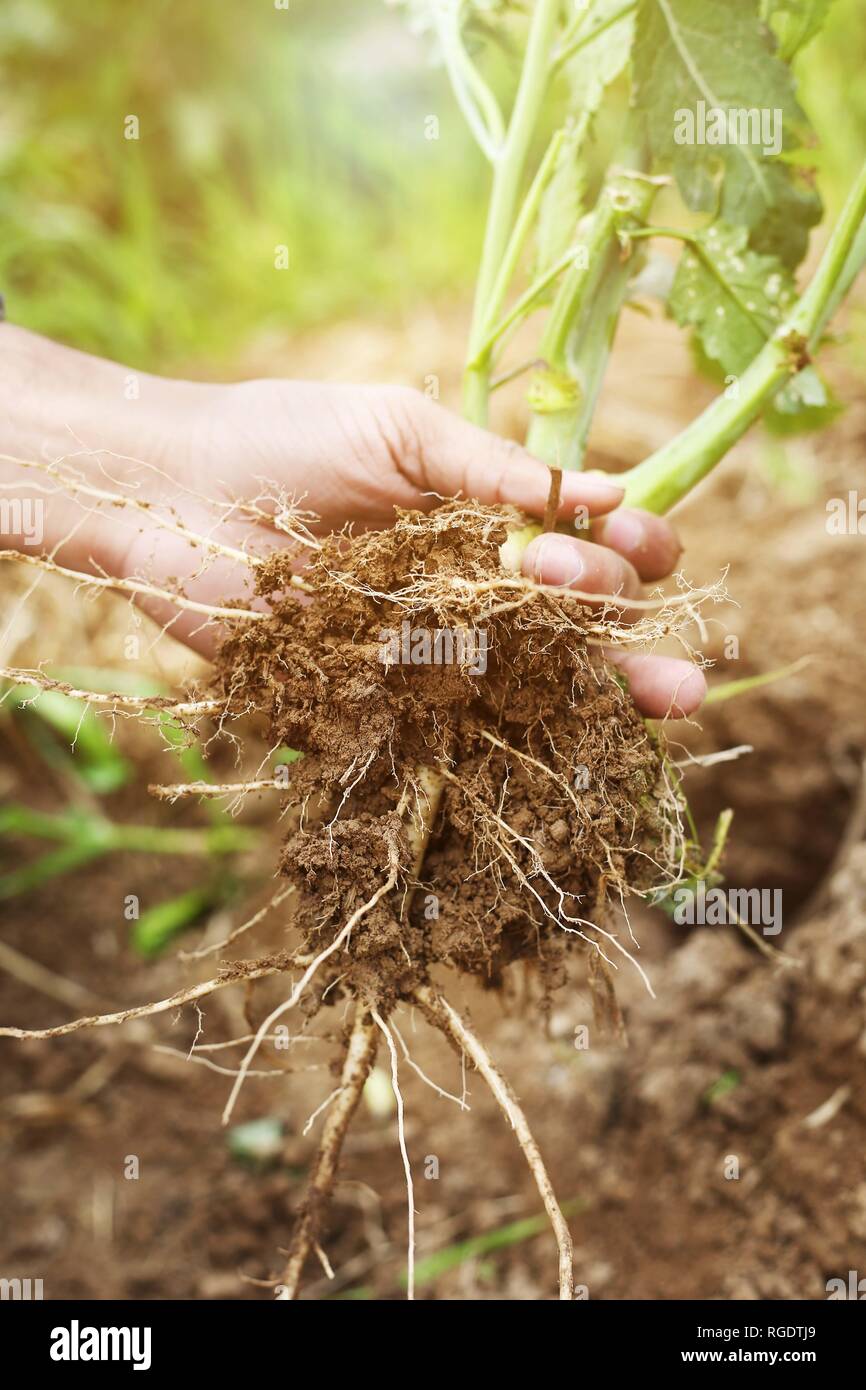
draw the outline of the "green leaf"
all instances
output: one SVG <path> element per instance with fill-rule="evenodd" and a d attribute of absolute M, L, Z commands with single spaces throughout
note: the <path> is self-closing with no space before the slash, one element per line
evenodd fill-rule
<path fill-rule="evenodd" d="M 720 703 L 782 680 L 798 672 L 810 663 L 811 658 L 803 657 L 785 666 L 749 677 L 732 680 L 710 688 L 704 700 L 704 706 Z"/>
<path fill-rule="evenodd" d="M 548 1227 L 544 1214 L 517 1220 L 499 1228 L 451 1245 L 417 1262 L 415 1269 L 415 1284 L 419 1286 L 430 1283 L 469 1260 L 500 1250 L 535 1237 Z M 577 1198 L 565 1201 L 560 1204 L 563 1215 L 567 1217 L 586 1211 L 586 1203 L 581 1199 Z M 405 1272 L 400 1279 L 405 1288 L 407 1279 Z"/>
<path fill-rule="evenodd" d="M 763 422 L 766 429 L 778 439 L 824 430 L 843 412 L 844 406 L 832 392 L 815 367 L 810 365 L 790 381 L 774 400 L 770 409 L 764 412 Z M 772 461 L 764 461 L 765 470 L 770 478 L 795 500 L 815 500 L 815 477 L 802 459 L 796 462 L 789 461 L 774 468 Z"/>
<path fill-rule="evenodd" d="M 764 424 L 769 436 L 764 442 L 759 455 L 758 466 L 762 477 L 782 501 L 801 510 L 817 501 L 820 491 L 819 477 L 807 457 L 800 449 L 786 447 L 785 439 L 815 428 L 814 419 L 830 412 L 805 407 L 795 416 L 777 414 L 771 411 L 765 413 Z"/>
<path fill-rule="evenodd" d="M 51 879 L 68 873 L 90 862 L 101 854 L 99 847 L 82 841 L 69 843 L 47 852 L 24 866 L 0 877 L 0 901 L 37 890 Z"/>
<path fill-rule="evenodd" d="M 575 110 L 584 113 L 594 113 L 600 106 L 605 88 L 618 77 L 628 62 L 634 39 L 636 5 L 625 0 L 595 0 L 589 17 L 578 30 L 575 37 L 576 49 L 564 65 Z"/>
<path fill-rule="evenodd" d="M 289 765 L 301 759 L 304 755 L 302 751 L 297 750 L 284 746 L 275 755 L 271 763 L 275 767 L 283 765 Z"/>
<path fill-rule="evenodd" d="M 133 946 L 142 955 L 150 957 L 160 954 L 176 936 L 195 924 L 214 904 L 220 895 L 211 885 L 192 889 L 173 898 L 164 901 L 146 910 L 134 925 L 131 936 Z"/>
<path fill-rule="evenodd" d="M 769 23 L 778 40 L 780 56 L 788 62 L 819 33 L 827 19 L 833 0 L 762 0 L 762 18 Z"/>
<path fill-rule="evenodd" d="M 283 1135 L 284 1131 L 283 1122 L 277 1117 L 267 1116 L 231 1128 L 227 1135 L 227 1145 L 232 1156 L 242 1162 L 257 1167 L 270 1166 L 278 1161 L 283 1151 L 284 1143 Z"/>
<path fill-rule="evenodd" d="M 20 685 L 11 689 L 10 699 L 18 705 L 26 702 L 25 717 L 39 719 L 60 736 L 63 745 L 62 758 L 74 775 L 99 795 L 111 793 L 126 784 L 133 776 L 133 769 L 114 746 L 104 725 L 84 702 L 56 691 L 41 691 L 35 686 Z M 49 762 L 56 763 L 49 743 L 40 740 L 40 751 Z"/>
<path fill-rule="evenodd" d="M 512 0 L 462 0 L 462 24 L 468 29 L 478 24 L 485 25 L 491 20 L 498 20 L 510 10 L 516 8 Z M 395 0 L 396 5 L 405 11 L 410 30 L 415 33 L 435 32 L 437 24 L 436 13 L 437 7 L 441 6 L 441 0 Z"/>
<path fill-rule="evenodd" d="M 111 823 L 99 814 L 92 814 L 85 810 L 73 807 L 58 813 L 41 812 L 21 803 L 9 803 L 0 809 L 0 835 L 18 835 L 66 842 L 75 841 L 94 846 L 104 846 L 111 834 Z"/>
<path fill-rule="evenodd" d="M 542 197 L 538 220 L 536 261 L 531 278 L 533 282 L 542 278 L 565 254 L 574 242 L 582 208 L 586 185 L 586 174 L 581 152 L 586 126 L 585 119 L 566 129 L 549 182 Z"/>
<path fill-rule="evenodd" d="M 649 905 L 663 911 L 671 920 L 675 920 L 675 913 L 680 903 L 676 896 L 677 892 L 686 892 L 694 896 L 699 890 L 699 886 L 703 883 L 708 888 L 716 886 L 724 882 L 723 875 L 716 873 L 707 874 L 704 870 L 680 879 L 663 889 L 652 892 L 648 899 Z"/>
<path fill-rule="evenodd" d="M 705 1092 L 703 1096 L 704 1105 L 710 1106 L 738 1087 L 741 1080 L 740 1073 L 734 1069 L 729 1069 L 720 1076 Z"/>
<path fill-rule="evenodd" d="M 801 371 L 786 385 L 773 402 L 774 410 L 783 415 L 792 416 L 808 410 L 818 410 L 822 411 L 831 405 L 829 394 L 825 383 L 814 366 L 810 365 Z"/>
<path fill-rule="evenodd" d="M 747 229 L 716 223 L 695 237 L 683 252 L 668 303 L 670 312 L 680 325 L 693 327 L 706 354 L 719 363 L 726 374 L 739 375 L 746 369 L 780 323 L 795 298 L 795 287 L 788 271 L 777 258 L 758 254 L 749 247 Z"/>
<path fill-rule="evenodd" d="M 787 264 L 794 265 L 805 249 L 805 237 L 816 219 L 816 200 L 810 189 L 808 197 L 793 170 L 773 156 L 796 148 L 799 132 L 808 126 L 797 99 L 790 69 L 772 52 L 772 37 L 761 22 L 758 0 L 643 0 L 638 18 L 634 60 L 634 97 L 655 158 L 662 166 L 672 168 L 684 200 L 692 211 L 716 211 L 720 203 L 724 220 L 748 227 L 757 250 L 775 250 Z"/>
<path fill-rule="evenodd" d="M 823 209 L 821 199 L 810 180 L 810 173 L 789 163 L 764 160 L 763 165 L 763 189 L 759 188 L 746 177 L 743 167 L 730 170 L 721 187 L 720 219 L 751 227 L 750 241 L 755 250 L 778 257 L 788 268 L 795 269 L 803 259 L 807 250 L 810 229 L 821 220 Z M 769 205 L 764 200 L 765 191 L 769 197 Z"/>

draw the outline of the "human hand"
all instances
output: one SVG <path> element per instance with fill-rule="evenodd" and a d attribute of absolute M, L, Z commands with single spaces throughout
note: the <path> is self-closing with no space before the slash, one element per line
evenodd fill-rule
<path fill-rule="evenodd" d="M 226 497 L 250 488 L 250 475 L 277 480 L 321 519 L 321 531 L 339 530 L 348 520 L 360 527 L 384 527 L 393 519 L 393 507 L 428 509 L 440 499 L 461 493 L 484 503 L 510 502 L 532 515 L 543 515 L 550 483 L 549 469 L 516 445 L 464 421 L 410 389 L 261 380 L 224 388 L 220 402 L 202 423 L 188 466 L 200 489 L 217 478 Z M 671 572 L 682 548 L 669 522 L 644 512 L 619 508 L 623 491 L 596 473 L 564 473 L 558 516 L 571 521 L 581 507 L 594 522 L 591 542 L 555 532 L 532 541 L 523 558 L 523 573 L 538 581 L 626 599 L 640 597 L 643 582 L 660 580 Z M 637 705 L 648 717 L 687 716 L 700 705 L 707 687 L 703 676 L 691 663 L 675 658 L 608 652 L 627 677 Z M 211 601 L 220 601 L 213 587 Z"/>

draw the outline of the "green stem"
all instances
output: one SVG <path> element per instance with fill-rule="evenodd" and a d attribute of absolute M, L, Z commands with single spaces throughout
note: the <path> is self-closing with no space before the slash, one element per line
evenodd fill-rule
<path fill-rule="evenodd" d="M 621 310 L 634 267 L 619 234 L 632 235 L 648 215 L 657 185 L 636 173 L 614 175 L 603 189 L 595 209 L 582 263 L 575 262 L 559 286 L 540 348 L 544 367 L 538 371 L 529 395 L 533 413 L 527 437 L 528 450 L 551 466 L 578 470 L 583 464 L 587 439 Z"/>
<path fill-rule="evenodd" d="M 866 264 L 866 221 L 863 222 L 855 238 L 839 279 L 829 298 L 821 320 L 816 338 L 823 336 L 824 331 L 847 296 L 856 280 Z"/>
<path fill-rule="evenodd" d="M 733 810 L 725 809 L 719 815 L 715 829 L 711 850 L 703 869 L 702 877 L 708 880 L 712 879 L 718 868 L 725 848 L 733 818 Z"/>
<path fill-rule="evenodd" d="M 590 13 L 589 9 L 577 10 L 573 19 L 565 26 L 560 38 L 558 47 L 552 56 L 552 61 L 554 65 L 562 61 L 562 56 L 565 51 L 570 48 L 588 18 Z"/>
<path fill-rule="evenodd" d="M 497 309 L 493 297 L 515 220 L 515 211 L 527 155 L 546 92 L 550 53 L 561 10 L 560 0 L 536 0 L 518 89 L 504 144 L 496 160 L 488 217 L 477 284 L 469 351 L 470 362 L 475 359 Z M 464 387 L 464 411 L 469 418 L 482 425 L 487 423 L 489 387 L 489 363 L 466 370 Z"/>
<path fill-rule="evenodd" d="M 93 844 L 79 843 L 70 843 L 62 845 L 39 856 L 36 860 L 0 877 L 0 902 L 36 890 L 45 883 L 58 876 L 69 873 L 101 856 L 102 850 Z"/>
<path fill-rule="evenodd" d="M 519 212 L 491 292 L 484 326 L 488 331 L 487 338 L 467 363 L 467 371 L 483 368 L 498 338 L 518 315 L 512 312 L 506 322 L 495 330 L 490 327 L 492 319 L 500 310 L 515 272 L 524 243 L 537 214 L 543 192 L 552 174 L 566 131 L 561 127 L 553 136 Z M 539 294 L 549 281 L 539 283 L 534 290 Z M 527 296 L 521 296 L 520 305 Z"/>
<path fill-rule="evenodd" d="M 147 853 L 181 855 L 223 854 L 250 848 L 258 842 L 259 837 L 254 830 L 235 825 L 214 825 L 205 829 L 172 829 L 155 826 L 111 825 L 106 846 L 107 850 L 122 850 Z"/>
<path fill-rule="evenodd" d="M 487 158 L 494 161 L 504 135 L 501 113 L 495 98 L 473 63 L 462 42 L 460 13 L 456 8 L 448 14 L 437 11 L 437 26 L 447 70 L 458 104 L 477 143 Z"/>
<path fill-rule="evenodd" d="M 468 365 L 468 370 L 475 370 L 488 362 L 496 344 L 512 325 L 526 315 L 540 295 L 567 269 L 574 266 L 575 258 L 578 248 L 572 247 L 522 294 L 521 294 L 506 314 L 489 333 L 476 356 Z"/>
<path fill-rule="evenodd" d="M 652 225 L 634 229 L 629 235 L 633 239 L 663 237 L 674 239 L 688 243 L 692 243 L 695 239 L 694 234 L 682 229 L 673 227 Z"/>
<path fill-rule="evenodd" d="M 537 364 L 538 358 L 529 358 L 496 376 L 491 378 L 489 388 L 491 393 L 511 382 L 529 370 Z"/>
<path fill-rule="evenodd" d="M 71 812 L 59 814 L 44 813 L 17 804 L 4 808 L 0 818 L 0 834 L 23 836 L 58 841 L 57 846 L 22 867 L 0 877 L 0 901 L 34 890 L 57 876 L 68 873 L 107 854 L 117 852 L 145 853 L 203 857 L 224 855 L 250 848 L 258 842 L 258 832 L 241 826 L 220 824 L 203 830 L 162 828 L 154 826 L 116 824 L 102 817 Z"/>
<path fill-rule="evenodd" d="M 585 255 L 578 261 L 572 252 L 572 269 L 564 278 L 552 305 L 551 312 L 540 345 L 540 355 L 556 370 L 565 371 L 567 367 L 567 346 L 583 309 L 592 300 L 603 278 L 616 229 L 616 215 L 609 188 L 605 187 L 601 194 L 593 218 L 590 234 L 584 248 Z"/>
<path fill-rule="evenodd" d="M 864 164 L 821 259 L 813 280 L 783 325 L 776 332 L 736 384 L 736 395 L 729 388 L 674 440 L 618 479 L 626 489 L 624 504 L 662 514 L 671 508 L 705 477 L 754 422 L 785 382 L 800 370 L 822 336 L 831 312 L 838 307 L 840 285 L 851 285 L 866 258 L 866 168 Z"/>
<path fill-rule="evenodd" d="M 238 825 L 217 825 L 204 829 L 177 829 L 155 826 L 115 823 L 100 816 L 83 815 L 79 812 L 58 814 L 43 813 L 24 806 L 15 805 L 5 808 L 0 818 L 0 834 L 55 840 L 68 845 L 95 848 L 98 853 L 124 851 L 179 855 L 201 855 L 247 849 L 257 842 L 258 836 L 254 830 Z"/>

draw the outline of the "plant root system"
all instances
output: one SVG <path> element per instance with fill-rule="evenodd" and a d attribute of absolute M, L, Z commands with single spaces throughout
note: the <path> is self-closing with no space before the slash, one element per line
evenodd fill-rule
<path fill-rule="evenodd" d="M 23 684 L 71 692 L 113 715 L 161 709 L 194 731 L 206 719 L 241 752 L 236 720 L 252 711 L 265 719 L 271 746 L 296 749 L 287 785 L 294 811 L 280 852 L 281 887 L 269 909 L 289 898 L 294 946 L 247 960 L 226 962 L 218 976 L 150 1005 L 40 1030 L 0 1029 L 8 1037 L 47 1037 L 162 1012 L 236 983 L 301 971 L 289 993 L 251 1033 L 222 1116 L 228 1122 L 257 1053 L 287 1011 L 298 1007 L 308 1021 L 325 1008 L 352 1012 L 335 1089 L 324 1106 L 323 1133 L 276 1296 L 294 1300 L 311 1251 L 328 1267 L 320 1239 L 345 1137 L 382 1038 L 388 1046 L 409 1205 L 409 1297 L 414 1257 L 414 1207 L 395 1039 L 414 1066 L 390 1017 L 398 1003 L 414 1005 L 486 1082 L 516 1134 L 558 1241 L 559 1297 L 573 1298 L 572 1240 L 526 1118 L 511 1088 L 432 974 L 444 967 L 497 991 L 515 961 L 536 973 L 542 1011 L 565 976 L 565 953 L 571 946 L 584 954 L 594 1002 L 623 1035 L 613 993 L 616 970 L 639 967 L 627 912 L 628 899 L 679 879 L 687 848 L 678 778 L 657 733 L 637 714 L 623 679 L 607 658 L 610 647 L 643 647 L 686 630 L 711 592 L 634 601 L 551 588 L 504 569 L 501 548 L 526 519 L 512 509 L 455 501 L 424 513 L 398 513 L 393 529 L 306 543 L 306 520 L 293 524 L 294 546 L 250 561 L 258 608 L 221 608 L 211 616 L 225 627 L 212 690 L 183 700 L 92 696 L 30 671 L 0 673 Z M 246 780 L 215 787 L 197 782 L 153 789 L 163 800 L 221 792 L 237 806 L 248 793 L 287 787 L 261 769 Z M 265 908 L 211 949 L 222 949 L 265 917 Z M 301 544 L 308 562 L 300 586 L 295 573 Z M 316 601 L 297 601 L 299 586 Z"/>
<path fill-rule="evenodd" d="M 375 1050 L 375 1029 L 400 1001 L 411 1001 L 482 1074 L 514 1128 L 552 1221 L 559 1248 L 559 1294 L 572 1297 L 571 1239 L 524 1114 L 482 1045 L 431 981 L 432 968 L 443 965 L 496 990 L 513 961 L 532 962 L 544 1003 L 564 977 L 564 954 L 571 944 L 589 954 L 600 990 L 609 994 L 614 970 L 637 962 L 622 910 L 627 897 L 678 877 L 682 847 L 679 798 L 657 736 L 648 729 L 603 651 L 608 644 L 650 642 L 691 620 L 693 604 L 652 602 L 624 617 L 613 596 L 590 609 L 563 590 L 550 590 L 502 570 L 500 548 L 520 517 L 506 509 L 454 502 L 428 514 L 400 513 L 393 530 L 325 541 L 305 574 L 317 602 L 302 607 L 287 590 L 290 560 L 274 554 L 256 573 L 258 594 L 269 606 L 264 621 L 235 623 L 218 657 L 219 687 L 227 704 L 266 712 L 271 743 L 299 749 L 304 755 L 291 769 L 292 800 L 301 812 L 283 845 L 280 872 L 293 885 L 293 924 L 304 940 L 295 961 L 307 963 L 306 1013 L 352 1000 L 356 1011 L 337 1100 L 331 1107 L 281 1286 L 281 1297 L 293 1298 L 335 1174 L 338 1153 Z M 280 1006 L 260 1027 L 267 1034 L 285 1006 Z"/>

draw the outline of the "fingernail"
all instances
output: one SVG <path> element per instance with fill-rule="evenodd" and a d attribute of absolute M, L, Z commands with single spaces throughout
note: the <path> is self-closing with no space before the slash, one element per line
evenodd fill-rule
<path fill-rule="evenodd" d="M 559 586 L 575 586 L 584 572 L 584 563 L 577 543 L 568 537 L 554 533 L 550 533 L 541 537 L 528 548 L 527 555 L 531 572 L 536 581 Z"/>

